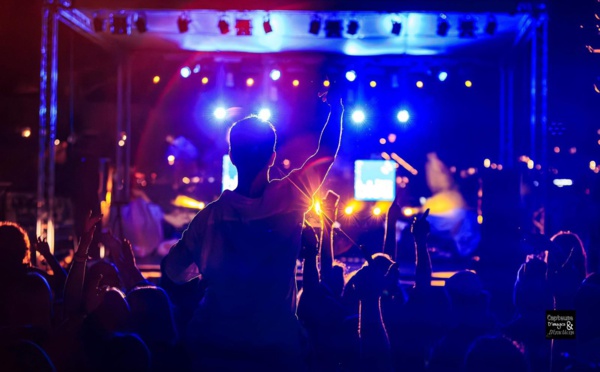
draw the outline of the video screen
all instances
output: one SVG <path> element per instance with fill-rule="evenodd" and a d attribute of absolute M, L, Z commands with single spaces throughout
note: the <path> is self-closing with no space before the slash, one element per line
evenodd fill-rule
<path fill-rule="evenodd" d="M 364 201 L 393 201 L 395 198 L 396 186 L 395 188 L 396 176 L 396 171 L 395 162 L 390 160 L 355 160 L 355 167 L 354 199 Z"/>
<path fill-rule="evenodd" d="M 233 190 L 237 187 L 238 183 L 238 176 L 237 169 L 230 160 L 229 155 L 224 155 L 223 158 L 222 182 L 222 191 L 227 190 Z"/>

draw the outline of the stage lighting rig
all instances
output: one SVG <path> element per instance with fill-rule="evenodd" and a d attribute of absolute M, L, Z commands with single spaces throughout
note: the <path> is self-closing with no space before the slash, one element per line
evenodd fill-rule
<path fill-rule="evenodd" d="M 131 34 L 131 16 L 123 11 L 121 11 L 112 15 L 111 20 L 111 32 L 116 35 L 127 35 Z"/>
<path fill-rule="evenodd" d="M 445 14 L 441 14 L 438 18 L 437 28 L 436 33 L 439 36 L 443 36 L 443 37 L 447 36 L 448 32 L 450 28 L 450 25 Z"/>
<path fill-rule="evenodd" d="M 137 13 L 139 14 L 136 14 L 135 26 L 139 33 L 145 33 L 147 30 L 147 19 L 145 15 L 143 14 Z"/>
<path fill-rule="evenodd" d="M 229 33 L 230 29 L 229 24 L 223 16 L 219 21 L 218 23 L 218 27 L 220 31 L 220 33 L 224 35 Z"/>
<path fill-rule="evenodd" d="M 95 14 L 93 20 L 93 25 L 95 32 L 103 32 L 105 31 L 106 19 L 98 14 Z"/>
<path fill-rule="evenodd" d="M 251 21 L 248 19 L 236 19 L 236 23 L 235 27 L 237 31 L 237 36 L 249 36 L 252 34 L 251 31 L 252 27 L 251 25 Z"/>
<path fill-rule="evenodd" d="M 325 30 L 327 39 L 328 38 L 341 38 L 342 36 L 342 21 L 338 20 L 327 20 L 325 24 Z"/>
<path fill-rule="evenodd" d="M 177 23 L 178 29 L 180 33 L 184 33 L 188 32 L 189 28 L 189 24 L 191 23 L 191 20 L 187 14 L 184 13 L 179 16 Z"/>
<path fill-rule="evenodd" d="M 314 35 L 318 35 L 320 31 L 321 25 L 321 20 L 316 15 L 311 21 L 309 27 L 309 33 L 313 34 Z"/>
<path fill-rule="evenodd" d="M 401 32 L 402 28 L 402 23 L 398 21 L 392 21 L 392 28 L 391 33 L 394 35 L 399 36 Z"/>
<path fill-rule="evenodd" d="M 459 37 L 462 38 L 474 38 L 477 27 L 476 26 L 476 19 L 471 16 L 467 16 L 463 18 L 462 18 L 459 23 Z"/>
<path fill-rule="evenodd" d="M 348 35 L 356 35 L 358 31 L 359 27 L 359 24 L 357 20 L 350 20 L 348 23 L 347 27 L 347 31 L 346 31 Z"/>
<path fill-rule="evenodd" d="M 263 27 L 265 34 L 269 34 L 269 33 L 273 32 L 272 26 L 270 22 L 270 16 L 267 15 L 264 20 L 263 23 Z"/>
<path fill-rule="evenodd" d="M 484 30 L 486 34 L 490 35 L 490 36 L 495 34 L 498 25 L 495 16 L 490 14 L 487 19 L 487 22 Z"/>

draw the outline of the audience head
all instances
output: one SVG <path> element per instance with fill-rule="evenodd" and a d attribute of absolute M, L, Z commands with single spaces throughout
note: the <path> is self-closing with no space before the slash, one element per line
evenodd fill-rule
<path fill-rule="evenodd" d="M 241 174 L 252 176 L 258 175 L 265 168 L 272 166 L 274 159 L 276 140 L 276 134 L 275 129 L 269 122 L 261 120 L 258 116 L 253 115 L 236 122 L 229 131 L 230 156 L 233 163 Z"/>
<path fill-rule="evenodd" d="M 576 293 L 574 302 L 577 318 L 577 339 L 582 342 L 591 341 L 589 340 L 600 338 L 600 322 L 598 322 L 598 314 L 600 314 L 600 273 L 593 273 L 585 279 Z"/>
<path fill-rule="evenodd" d="M 129 304 L 131 312 L 131 320 L 130 324 L 133 331 L 141 336 L 146 343 L 161 342 L 173 344 L 176 340 L 177 336 L 170 302 L 168 296 L 161 288 L 153 287 L 141 287 L 135 289 L 127 295 L 127 301 Z"/>
<path fill-rule="evenodd" d="M 471 346 L 466 355 L 463 367 L 463 372 L 491 372 L 498 371 L 525 372 L 529 371 L 528 364 L 523 352 L 509 339 L 502 337 L 483 337 L 476 340 Z"/>
<path fill-rule="evenodd" d="M 478 275 L 471 271 L 465 270 L 456 273 L 445 282 L 445 287 L 450 298 L 454 315 L 457 316 L 459 321 L 476 322 L 481 320 L 489 315 L 489 296 L 488 292 L 484 290 Z"/>
<path fill-rule="evenodd" d="M 586 253 L 582 242 L 577 234 L 570 232 L 561 231 L 553 236 L 551 240 L 557 248 L 550 252 L 548 259 L 549 269 L 549 275 L 561 275 L 563 274 L 576 277 L 580 282 L 586 277 L 587 271 L 586 267 L 587 261 Z"/>
<path fill-rule="evenodd" d="M 0 221 L 0 254 L 2 255 L 2 259 L 0 259 L 0 270 L 9 270 L 18 267 L 24 263 L 28 264 L 30 257 L 30 242 L 27 233 L 22 227 L 15 223 L 6 221 Z"/>
<path fill-rule="evenodd" d="M 88 330 L 94 335 L 98 335 L 102 336 L 126 330 L 130 314 L 130 309 L 123 293 L 118 288 L 102 287 L 97 289 L 99 300 L 98 307 L 94 308 L 86 319 Z"/>
<path fill-rule="evenodd" d="M 115 333 L 104 341 L 103 353 L 99 353 L 97 366 L 99 371 L 127 371 L 138 372 L 150 371 L 151 367 L 151 354 L 145 343 L 137 336 L 133 334 L 129 334 Z"/>
<path fill-rule="evenodd" d="M 514 287 L 513 294 L 513 301 L 520 315 L 529 314 L 537 314 L 546 310 L 554 308 L 554 298 L 549 284 L 546 277 L 547 271 L 547 266 L 545 262 L 537 258 L 533 258 L 525 263 L 520 267 Z"/>
<path fill-rule="evenodd" d="M 337 297 L 341 296 L 344 288 L 345 283 L 344 279 L 346 267 L 342 262 L 335 262 L 332 269 L 331 273 L 331 277 L 328 282 L 331 290 L 333 294 Z"/>
<path fill-rule="evenodd" d="M 36 371 L 45 372 L 52 372 L 56 370 L 52 362 L 44 350 L 33 342 L 24 340 L 20 340 L 4 346 L 0 350 L 0 364 L 3 370 L 9 371 L 20 372 Z"/>

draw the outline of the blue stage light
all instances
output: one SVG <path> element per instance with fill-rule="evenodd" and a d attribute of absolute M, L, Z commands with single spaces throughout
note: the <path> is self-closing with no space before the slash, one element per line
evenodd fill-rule
<path fill-rule="evenodd" d="M 409 112 L 406 110 L 400 110 L 397 115 L 397 118 L 400 123 L 407 123 L 410 118 Z"/>

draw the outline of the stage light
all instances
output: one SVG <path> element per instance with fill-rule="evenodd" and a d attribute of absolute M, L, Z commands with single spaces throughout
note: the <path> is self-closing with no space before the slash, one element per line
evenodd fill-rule
<path fill-rule="evenodd" d="M 138 13 L 136 16 L 135 26 L 139 33 L 145 33 L 147 30 L 147 20 L 145 16 L 146 15 L 140 14 Z"/>
<path fill-rule="evenodd" d="M 249 87 L 253 86 L 254 84 L 254 79 L 250 77 L 250 79 L 249 77 L 246 81 L 246 85 Z"/>
<path fill-rule="evenodd" d="M 219 107 L 215 109 L 214 113 L 213 113 L 216 119 L 221 120 L 225 118 L 227 113 L 227 112 L 224 107 Z"/>
<path fill-rule="evenodd" d="M 374 216 L 378 216 L 382 214 L 381 208 L 377 207 L 376 206 L 373 210 L 373 214 Z"/>
<path fill-rule="evenodd" d="M 167 157 L 168 163 L 168 164 L 172 166 L 174 164 L 175 160 L 175 156 L 174 155 L 170 155 Z"/>
<path fill-rule="evenodd" d="M 554 185 L 558 187 L 571 186 L 573 185 L 573 183 L 572 179 L 554 179 L 553 182 Z"/>
<path fill-rule="evenodd" d="M 201 79 L 201 83 L 204 85 L 208 84 L 209 80 L 208 77 L 204 77 Z"/>
<path fill-rule="evenodd" d="M 467 80 L 465 81 L 465 85 L 467 88 L 471 88 L 472 86 L 472 82 L 469 80 Z"/>
<path fill-rule="evenodd" d="M 298 87 L 300 83 L 299 80 L 293 80 L 292 84 L 294 87 Z"/>
<path fill-rule="evenodd" d="M 371 88 L 375 88 L 377 86 L 377 82 L 373 80 L 373 82 L 372 80 L 369 84 Z"/>
<path fill-rule="evenodd" d="M 270 75 L 269 75 L 272 80 L 275 81 L 279 80 L 281 76 L 281 71 L 277 69 L 273 69 L 270 73 Z"/>
<path fill-rule="evenodd" d="M 158 84 L 160 81 L 160 76 L 156 75 L 158 76 L 154 76 L 152 80 L 154 84 Z"/>
<path fill-rule="evenodd" d="M 200 64 L 196 64 L 193 69 L 193 71 L 192 69 L 193 73 L 199 73 L 201 71 L 201 67 Z"/>
<path fill-rule="evenodd" d="M 484 30 L 486 34 L 490 35 L 490 36 L 495 34 L 498 25 L 495 16 L 490 14 L 487 19 L 487 22 Z"/>
<path fill-rule="evenodd" d="M 30 137 L 32 133 L 30 128 L 25 128 L 21 133 L 22 137 L 24 138 L 28 138 Z"/>
<path fill-rule="evenodd" d="M 485 168 L 489 168 L 491 164 L 491 163 L 490 159 L 485 159 L 483 163 Z"/>
<path fill-rule="evenodd" d="M 447 36 L 448 32 L 450 28 L 450 25 L 445 14 L 440 14 L 437 25 L 436 34 L 443 37 Z"/>
<path fill-rule="evenodd" d="M 111 20 L 111 32 L 116 35 L 131 35 L 131 29 L 130 16 L 123 11 L 119 11 L 121 12 L 112 15 Z"/>
<path fill-rule="evenodd" d="M 312 19 L 309 26 L 309 33 L 313 34 L 314 35 L 318 35 L 320 31 L 321 26 L 321 22 L 319 18 L 317 17 L 316 17 Z"/>
<path fill-rule="evenodd" d="M 268 109 L 264 108 L 259 111 L 258 116 L 261 120 L 266 121 L 268 121 L 271 117 L 271 111 Z"/>
<path fill-rule="evenodd" d="M 401 23 L 397 21 L 393 21 L 392 24 L 392 28 L 391 33 L 394 35 L 399 36 L 401 32 L 402 28 L 402 24 Z"/>
<path fill-rule="evenodd" d="M 353 70 L 349 70 L 351 71 L 347 71 L 345 75 L 346 79 L 351 82 L 355 81 L 356 77 L 356 72 Z"/>
<path fill-rule="evenodd" d="M 93 24 L 95 32 L 104 32 L 105 30 L 106 20 L 105 18 L 98 15 L 95 15 L 93 19 Z"/>
<path fill-rule="evenodd" d="M 326 37 L 329 38 L 341 38 L 342 36 L 342 21 L 338 20 L 327 20 L 325 24 L 325 29 Z"/>
<path fill-rule="evenodd" d="M 447 79 L 448 75 L 448 73 L 444 71 L 440 71 L 442 72 L 439 72 L 438 77 L 439 81 L 443 82 Z"/>
<path fill-rule="evenodd" d="M 191 74 L 191 70 L 188 66 L 182 68 L 181 67 L 180 74 L 183 78 L 188 78 Z"/>
<path fill-rule="evenodd" d="M 422 81 L 417 81 L 416 84 L 417 88 L 423 88 L 424 84 Z"/>
<path fill-rule="evenodd" d="M 364 122 L 365 120 L 365 113 L 361 110 L 356 110 L 352 113 L 351 117 L 354 123 L 360 124 Z"/>
<path fill-rule="evenodd" d="M 237 30 L 237 36 L 250 36 L 251 34 L 251 28 L 252 30 L 251 21 L 248 19 L 236 19 L 236 23 L 235 27 Z"/>
<path fill-rule="evenodd" d="M 467 16 L 459 21 L 459 28 L 458 26 L 459 33 L 459 37 L 462 38 L 473 38 L 475 37 L 476 25 L 476 19 L 471 16 Z"/>
<path fill-rule="evenodd" d="M 406 110 L 400 110 L 397 115 L 397 120 L 401 123 L 407 123 L 410 118 L 409 112 Z"/>
<path fill-rule="evenodd" d="M 324 80 L 323 85 L 325 87 L 329 87 L 330 85 L 330 81 L 328 80 Z"/>
<path fill-rule="evenodd" d="M 412 216 L 418 212 L 418 210 L 413 210 L 413 208 L 407 207 L 402 210 L 403 215 L 407 217 L 411 217 Z"/>
<path fill-rule="evenodd" d="M 268 34 L 272 32 L 273 31 L 272 26 L 270 23 L 270 19 L 268 16 L 263 22 L 263 27 L 265 34 Z"/>
<path fill-rule="evenodd" d="M 229 25 L 229 23 L 223 18 L 221 18 L 218 23 L 218 27 L 221 34 L 223 35 L 228 34 L 230 30 Z"/>
<path fill-rule="evenodd" d="M 358 21 L 354 20 L 350 20 L 347 26 L 347 34 L 352 35 L 356 35 L 359 28 L 359 24 Z"/>
<path fill-rule="evenodd" d="M 189 23 L 190 25 L 191 21 L 185 14 L 181 14 L 183 15 L 180 15 L 177 21 L 177 23 L 178 29 L 180 33 L 184 33 L 188 32 L 189 28 Z"/>
<path fill-rule="evenodd" d="M 351 215 L 354 211 L 354 208 L 352 206 L 348 206 L 344 209 L 344 213 L 347 215 Z"/>
<path fill-rule="evenodd" d="M 595 161 L 593 159 L 591 162 L 590 160 L 589 166 L 590 170 L 595 170 L 597 165 Z"/>
<path fill-rule="evenodd" d="M 314 205 L 314 208 L 315 212 L 317 215 L 321 215 L 322 211 L 321 206 L 319 201 L 316 201 Z"/>

